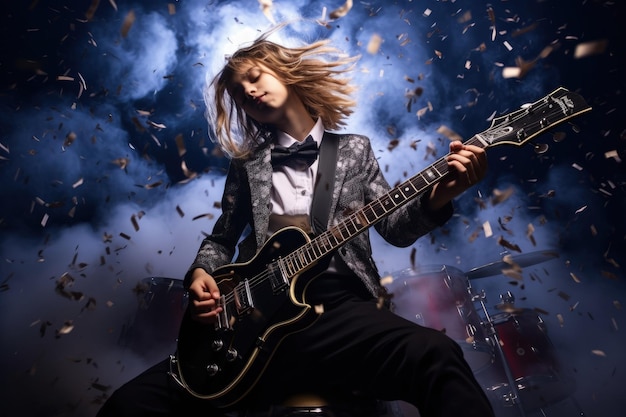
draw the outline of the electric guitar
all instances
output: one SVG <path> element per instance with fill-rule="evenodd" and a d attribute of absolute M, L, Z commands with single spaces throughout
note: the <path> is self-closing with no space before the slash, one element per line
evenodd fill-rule
<path fill-rule="evenodd" d="M 224 308 L 215 325 L 202 324 L 192 320 L 189 308 L 182 320 L 176 352 L 170 359 L 171 373 L 175 380 L 194 396 L 211 401 L 214 406 L 225 407 L 236 403 L 252 389 L 264 371 L 281 341 L 290 334 L 306 328 L 314 322 L 320 313 L 306 301 L 306 289 L 309 283 L 325 269 L 325 262 L 335 250 L 443 178 L 449 172 L 445 156 L 374 201 L 348 216 L 345 220 L 313 238 L 297 227 L 287 227 L 272 235 L 250 262 L 223 266 L 212 272 L 221 292 L 220 304 Z M 554 126 L 591 110 L 582 97 L 561 87 L 539 100 L 511 113 L 494 119 L 490 128 L 470 138 L 466 143 L 486 148 L 504 144 L 520 146 Z"/>

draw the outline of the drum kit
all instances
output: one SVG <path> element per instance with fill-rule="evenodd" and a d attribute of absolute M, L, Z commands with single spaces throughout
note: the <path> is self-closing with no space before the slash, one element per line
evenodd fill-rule
<path fill-rule="evenodd" d="M 471 286 L 471 280 L 497 275 L 511 265 L 509 261 L 496 262 L 464 272 L 447 265 L 430 265 L 398 271 L 382 279 L 383 283 L 391 297 L 391 309 L 397 314 L 420 325 L 443 331 L 460 345 L 466 359 L 493 406 L 497 417 L 529 416 L 538 413 L 544 417 L 550 415 L 549 407 L 570 398 L 575 388 L 573 379 L 563 367 L 548 336 L 546 323 L 534 310 L 515 307 L 515 296 L 510 292 L 501 295 L 494 314 L 489 311 L 484 290 L 477 293 Z M 151 277 L 143 279 L 137 292 L 139 304 L 134 322 L 126 330 L 124 340 L 132 349 L 143 352 L 160 345 L 159 355 L 163 351 L 170 353 L 175 347 L 178 328 L 187 304 L 187 296 L 180 280 L 160 277 Z M 390 417 L 419 417 L 418 411 L 411 405 L 399 401 L 387 404 L 386 411 L 378 414 Z M 555 257 L 552 252 L 536 252 L 515 257 L 514 262 L 520 266 L 532 265 Z M 291 410 L 297 415 L 333 416 L 332 409 L 317 413 L 313 412 L 318 407 L 296 407 Z M 574 401 L 575 415 L 584 416 Z"/>
<path fill-rule="evenodd" d="M 515 296 L 509 291 L 500 295 L 500 302 L 495 305 L 496 312 L 492 314 L 487 306 L 487 298 L 484 291 L 476 292 L 471 285 L 471 280 L 501 274 L 503 269 L 511 268 L 511 259 L 506 261 L 496 262 L 464 272 L 448 265 L 432 265 L 398 271 L 387 277 L 384 283 L 391 296 L 392 309 L 397 314 L 421 325 L 443 331 L 459 344 L 477 380 L 485 391 L 498 417 L 540 415 L 549 416 L 551 407 L 566 400 L 571 400 L 572 415 L 583 416 L 583 412 L 572 397 L 575 387 L 573 377 L 563 366 L 548 335 L 546 323 L 535 310 L 515 307 Z M 514 263 L 520 266 L 527 266 L 550 259 L 555 256 L 552 252 L 537 252 L 514 258 Z M 394 413 L 393 417 L 416 417 L 420 414 L 410 406 L 405 408 L 402 404 L 400 413 Z M 555 415 L 562 416 L 563 412 L 559 411 Z"/>

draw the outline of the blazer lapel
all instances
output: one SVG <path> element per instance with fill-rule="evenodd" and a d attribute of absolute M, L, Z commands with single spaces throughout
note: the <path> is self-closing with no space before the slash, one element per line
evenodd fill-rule
<path fill-rule="evenodd" d="M 269 223 L 270 210 L 269 206 L 270 200 L 270 193 L 272 185 L 272 176 L 271 153 L 268 146 L 255 153 L 253 158 L 245 164 L 247 174 L 251 192 L 252 215 L 254 224 L 252 225 L 255 235 L 258 248 L 265 242 Z"/>

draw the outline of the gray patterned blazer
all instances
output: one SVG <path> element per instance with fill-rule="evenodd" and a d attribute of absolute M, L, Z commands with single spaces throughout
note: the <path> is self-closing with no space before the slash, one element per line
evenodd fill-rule
<path fill-rule="evenodd" d="M 271 152 L 269 147 L 262 147 L 247 160 L 232 160 L 227 175 L 222 202 L 222 213 L 215 224 L 212 234 L 204 239 L 194 261 L 185 277 L 185 288 L 189 285 L 190 272 L 196 268 L 203 268 L 209 273 L 218 267 L 234 262 L 246 262 L 256 254 L 267 238 L 270 212 L 270 195 L 272 176 Z M 337 224 L 353 212 L 388 192 L 390 187 L 381 172 L 368 138 L 360 135 L 348 134 L 337 135 L 325 133 L 324 138 L 339 140 L 335 178 L 329 221 L 329 226 Z M 374 227 L 387 242 L 398 247 L 406 247 L 412 244 L 421 236 L 446 222 L 452 215 L 452 204 L 436 212 L 430 212 L 422 204 L 422 198 L 416 198 L 378 222 Z M 342 259 L 364 283 L 373 295 L 378 295 L 379 277 L 372 256 L 369 234 L 365 232 L 355 237 L 340 248 L 339 254 Z"/>

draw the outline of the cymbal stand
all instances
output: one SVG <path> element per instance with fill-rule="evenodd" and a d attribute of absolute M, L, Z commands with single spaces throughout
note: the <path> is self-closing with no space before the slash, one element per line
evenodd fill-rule
<path fill-rule="evenodd" d="M 503 399 L 506 403 L 517 406 L 521 417 L 526 417 L 526 413 L 523 406 L 519 390 L 515 379 L 512 374 L 511 369 L 506 359 L 492 319 L 486 307 L 486 297 L 483 290 L 480 295 L 476 295 L 473 297 L 474 301 L 479 301 L 486 321 L 482 323 L 485 329 L 487 336 L 495 349 L 498 357 L 501 359 L 503 368 L 507 378 L 511 392 L 503 396 Z M 501 295 L 502 302 L 512 304 L 514 301 L 514 296 L 509 290 L 506 295 Z"/>

